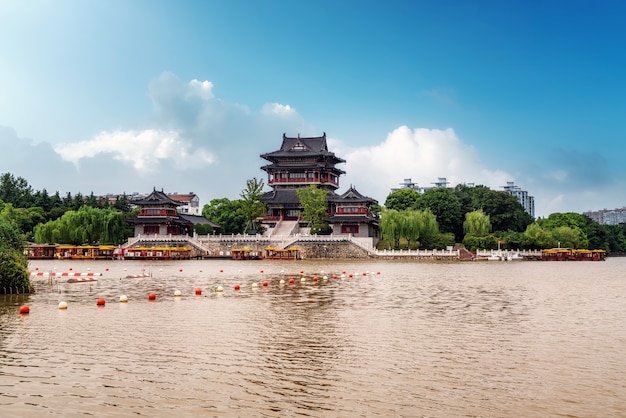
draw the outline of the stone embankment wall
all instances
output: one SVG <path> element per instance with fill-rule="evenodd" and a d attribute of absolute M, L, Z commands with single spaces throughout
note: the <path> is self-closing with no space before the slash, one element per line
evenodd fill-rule
<path fill-rule="evenodd" d="M 352 258 L 366 258 L 370 257 L 367 251 L 350 242 L 321 242 L 317 243 L 305 242 L 297 242 L 289 246 L 300 249 L 300 253 L 303 258 L 335 258 L 339 259 Z M 208 244 L 211 255 L 216 255 L 225 254 L 234 248 L 239 248 L 246 247 L 258 252 L 262 253 L 265 248 L 269 246 L 267 242 L 261 243 L 251 242 L 234 242 L 222 243 L 212 242 Z"/>
<path fill-rule="evenodd" d="M 350 242 L 334 242 L 330 244 L 318 243 L 296 243 L 294 247 L 299 248 L 303 258 L 335 258 L 339 259 L 356 258 L 366 258 L 370 257 L 367 251 Z"/>

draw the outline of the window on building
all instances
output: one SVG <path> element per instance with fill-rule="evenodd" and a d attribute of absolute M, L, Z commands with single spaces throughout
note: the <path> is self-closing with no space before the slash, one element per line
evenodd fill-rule
<path fill-rule="evenodd" d="M 144 234 L 159 234 L 160 230 L 160 229 L 159 225 L 144 225 Z"/>
<path fill-rule="evenodd" d="M 359 230 L 359 225 L 349 224 L 347 225 L 342 225 L 341 228 L 341 232 L 345 234 L 358 234 Z"/>

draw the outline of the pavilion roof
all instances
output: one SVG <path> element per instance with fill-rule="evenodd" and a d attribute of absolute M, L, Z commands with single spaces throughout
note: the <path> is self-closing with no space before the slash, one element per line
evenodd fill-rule
<path fill-rule="evenodd" d="M 139 206 L 158 205 L 162 205 L 179 206 L 184 203 L 179 201 L 171 198 L 162 191 L 164 190 L 159 191 L 154 188 L 152 192 L 146 197 L 133 200 L 132 203 Z"/>
<path fill-rule="evenodd" d="M 280 149 L 269 153 L 262 154 L 261 157 L 267 160 L 272 161 L 280 160 L 281 158 L 297 156 L 322 156 L 335 164 L 344 162 L 346 161 L 336 156 L 333 152 L 328 151 L 328 149 L 325 132 L 322 136 L 316 137 L 288 137 L 283 133 L 283 141 Z"/>

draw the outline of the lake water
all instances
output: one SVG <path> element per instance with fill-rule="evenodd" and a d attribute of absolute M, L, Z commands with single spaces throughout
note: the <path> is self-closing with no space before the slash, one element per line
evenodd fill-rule
<path fill-rule="evenodd" d="M 96 282 L 76 283 L 35 277 L 36 293 L 28 296 L 0 296 L 0 415 L 15 417 L 63 416 L 220 417 L 625 417 L 626 405 L 626 258 L 611 258 L 604 262 L 488 262 L 436 263 L 317 260 L 279 262 L 217 260 L 160 262 L 100 261 L 31 261 L 31 268 L 46 271 L 102 272 Z M 125 278 L 125 275 L 152 272 L 151 278 Z M 31 307 L 28 316 L 17 313 L 22 303 Z M 68 302 L 68 310 L 57 309 L 60 301 Z M 106 299 L 105 307 L 95 306 L 98 298 Z M 128 303 L 119 303 L 119 295 L 128 295 Z M 157 294 L 155 301 L 148 301 L 149 292 Z"/>

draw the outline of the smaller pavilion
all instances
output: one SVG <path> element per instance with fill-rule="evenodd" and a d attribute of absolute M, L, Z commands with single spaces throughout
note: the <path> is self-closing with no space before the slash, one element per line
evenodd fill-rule
<path fill-rule="evenodd" d="M 185 203 L 173 199 L 163 192 L 163 190 L 159 191 L 155 188 L 148 196 L 130 201 L 132 204 L 138 206 L 140 210 L 139 215 L 135 218 L 130 219 L 127 221 L 135 225 L 135 236 L 142 235 L 193 235 L 193 226 L 199 224 L 208 224 L 216 229 L 220 228 L 219 225 L 213 223 L 202 216 L 178 213 L 177 208 Z"/>

